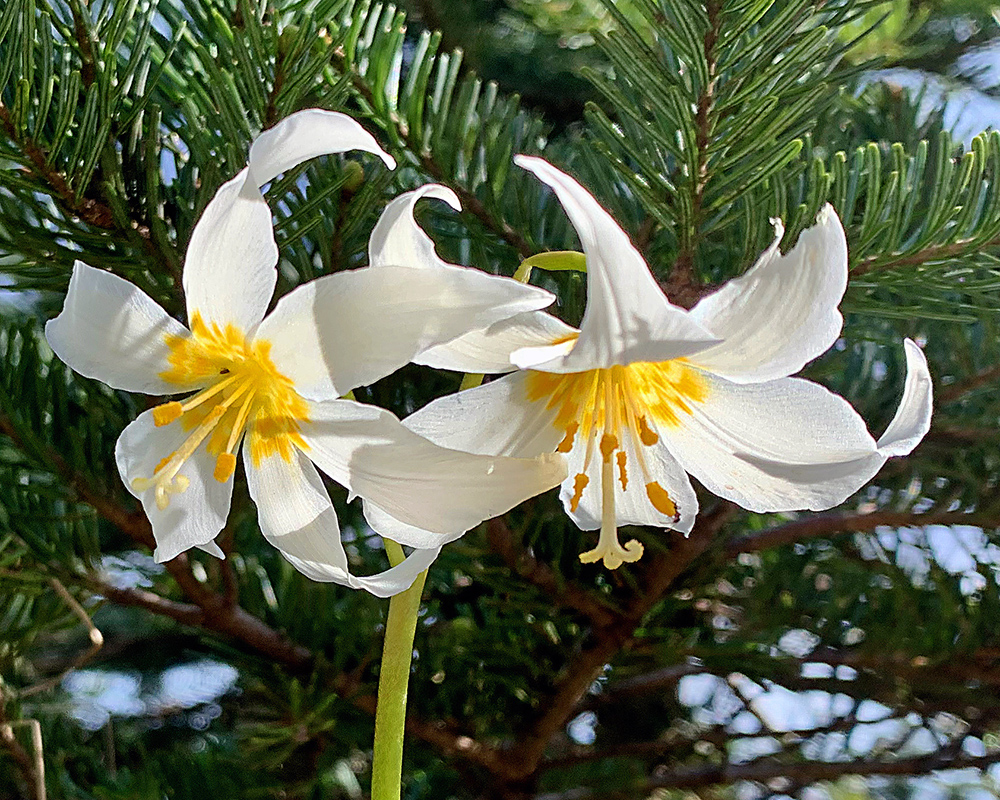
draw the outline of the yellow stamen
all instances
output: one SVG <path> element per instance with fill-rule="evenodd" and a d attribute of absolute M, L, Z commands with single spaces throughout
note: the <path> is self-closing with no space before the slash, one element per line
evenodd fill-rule
<path fill-rule="evenodd" d="M 589 479 L 587 475 L 580 473 L 575 476 L 574 481 L 574 493 L 570 501 L 570 508 L 575 513 L 582 498 L 583 491 L 589 483 Z"/>
<path fill-rule="evenodd" d="M 174 421 L 182 416 L 183 410 L 181 403 L 174 401 L 156 407 L 153 411 L 153 418 L 155 427 L 162 427 Z"/>
<path fill-rule="evenodd" d="M 580 502 L 595 449 L 599 449 L 602 457 L 602 532 L 597 548 L 588 554 L 588 560 L 603 559 L 608 567 L 637 559 L 642 547 L 637 541 L 622 548 L 617 539 L 615 511 L 615 491 L 646 491 L 642 501 L 676 523 L 680 513 L 667 492 L 653 478 L 643 449 L 660 444 L 661 433 L 682 425 L 686 417 L 707 398 L 710 387 L 706 376 L 682 359 L 658 363 L 640 362 L 578 373 L 560 374 L 529 371 L 526 383 L 527 400 L 535 402 L 543 401 L 546 408 L 555 412 L 554 426 L 565 434 L 557 447 L 557 452 L 570 452 L 577 447 L 585 447 L 581 472 L 574 479 L 574 490 L 569 503 L 570 512 L 575 512 Z M 628 470 L 633 454 L 640 473 L 630 486 Z"/>
<path fill-rule="evenodd" d="M 217 482 L 224 483 L 229 480 L 235 472 L 236 464 L 236 456 L 232 453 L 227 452 L 220 454 L 217 458 L 213 476 Z"/>
<path fill-rule="evenodd" d="M 291 380 L 279 372 L 270 358 L 271 343 L 263 340 L 249 341 L 235 325 L 206 324 L 196 312 L 191 319 L 192 335 L 166 336 L 170 369 L 160 374 L 162 379 L 183 389 L 205 387 L 186 400 L 169 402 L 154 409 L 153 420 L 157 428 L 179 420 L 184 428 L 192 432 L 181 447 L 159 462 L 152 476 L 132 479 L 132 487 L 139 493 L 153 488 L 157 507 L 163 510 L 169 505 L 170 496 L 185 491 L 191 482 L 179 471 L 202 444 L 215 459 L 214 478 L 223 483 L 234 475 L 236 463 L 235 453 L 245 431 L 249 430 L 249 452 L 256 463 L 275 454 L 291 461 L 294 449 L 308 449 L 300 434 L 299 422 L 308 421 L 308 404 L 295 391 Z"/>
<path fill-rule="evenodd" d="M 576 432 L 579 426 L 578 422 L 572 422 L 567 428 L 563 439 L 557 447 L 557 452 L 566 453 L 571 451 L 573 444 Z"/>
<path fill-rule="evenodd" d="M 620 544 L 617 534 L 617 521 L 615 511 L 615 487 L 614 469 L 608 460 L 602 464 L 602 523 L 597 547 L 580 555 L 580 561 L 584 563 L 592 563 L 603 559 L 604 566 L 609 569 L 616 569 L 623 563 L 632 563 L 642 557 L 643 545 L 633 538 L 624 547 Z"/>
<path fill-rule="evenodd" d="M 646 492 L 649 499 L 655 509 L 666 516 L 671 517 L 676 521 L 679 516 L 677 506 L 666 491 L 656 482 L 651 482 L 646 484 Z"/>

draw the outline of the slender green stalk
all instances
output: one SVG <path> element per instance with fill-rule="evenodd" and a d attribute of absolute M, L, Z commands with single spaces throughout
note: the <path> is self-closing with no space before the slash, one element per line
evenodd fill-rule
<path fill-rule="evenodd" d="M 399 800 L 401 793 L 402 764 L 408 683 L 415 631 L 422 591 L 427 574 L 426 569 L 408 590 L 390 598 L 380 671 L 376 713 L 371 795 L 372 800 Z M 384 543 L 391 565 L 395 566 L 405 558 L 401 545 L 385 538 Z"/>

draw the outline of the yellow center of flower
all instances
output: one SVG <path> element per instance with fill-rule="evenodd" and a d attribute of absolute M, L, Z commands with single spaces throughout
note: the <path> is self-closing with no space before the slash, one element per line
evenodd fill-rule
<path fill-rule="evenodd" d="M 641 543 L 632 539 L 623 547 L 618 540 L 615 507 L 616 479 L 623 491 L 636 491 L 630 475 L 630 458 L 634 455 L 647 499 L 657 511 L 676 522 L 679 518 L 678 508 L 666 490 L 651 477 L 643 450 L 659 443 L 659 436 L 652 427 L 679 427 L 694 405 L 703 401 L 708 393 L 707 381 L 682 358 L 660 363 L 638 363 L 578 373 L 560 374 L 530 371 L 527 380 L 528 400 L 546 402 L 546 409 L 557 409 L 554 425 L 565 434 L 556 451 L 569 452 L 579 442 L 586 448 L 582 471 L 575 476 L 570 508 L 576 510 L 590 481 L 586 474 L 596 449 L 600 452 L 602 463 L 602 524 L 597 548 L 580 555 L 581 561 L 588 563 L 603 559 L 606 568 L 615 569 L 623 563 L 638 561 L 643 551 Z"/>
<path fill-rule="evenodd" d="M 182 446 L 162 459 L 150 478 L 135 478 L 131 484 L 136 491 L 155 490 L 156 505 L 162 510 L 169 506 L 169 496 L 187 490 L 189 479 L 179 472 L 199 446 L 207 440 L 207 451 L 216 458 L 214 477 L 219 483 L 228 481 L 236 469 L 235 449 L 248 429 L 251 457 L 258 466 L 264 458 L 277 454 L 290 462 L 296 448 L 309 449 L 300 434 L 299 422 L 308 422 L 308 404 L 295 391 L 292 381 L 278 371 L 270 357 L 271 343 L 257 338 L 248 343 L 243 332 L 231 324 L 221 328 L 216 324 L 207 325 L 196 312 L 191 319 L 192 336 L 166 335 L 170 368 L 159 375 L 164 381 L 177 385 L 179 390 L 201 387 L 200 391 L 183 402 L 172 401 L 153 409 L 154 425 L 161 427 L 178 421 L 190 433 Z"/>

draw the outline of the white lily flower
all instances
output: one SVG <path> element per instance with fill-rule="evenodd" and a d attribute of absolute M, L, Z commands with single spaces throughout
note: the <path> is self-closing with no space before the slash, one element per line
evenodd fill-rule
<path fill-rule="evenodd" d="M 351 576 L 333 507 L 316 467 L 355 494 L 372 500 L 401 520 L 433 530 L 471 526 L 563 481 L 566 466 L 557 459 L 496 458 L 444 449 L 409 431 L 389 412 L 339 398 L 356 387 L 373 382 L 409 362 L 422 350 L 508 316 L 549 305 L 551 294 L 473 270 L 431 271 L 393 264 L 335 273 L 294 289 L 264 318 L 276 284 L 278 255 L 270 212 L 259 188 L 282 171 L 318 154 L 360 149 L 377 155 L 392 169 L 394 161 L 358 123 L 343 114 L 313 109 L 294 114 L 260 136 L 251 147 L 248 167 L 220 188 L 193 230 L 182 275 L 190 329 L 173 319 L 136 285 L 77 261 L 62 312 L 46 325 L 46 336 L 55 353 L 75 370 L 118 389 L 156 395 L 195 393 L 144 412 L 124 430 L 116 446 L 117 465 L 127 487 L 141 502 L 152 524 L 158 561 L 165 561 L 194 546 L 223 557 L 214 539 L 224 526 L 230 507 L 237 450 L 241 442 L 246 475 L 263 534 L 296 568 L 315 580 L 336 582 L 386 596 L 403 590 L 436 556 L 437 550 L 414 551 L 405 562 L 374 577 Z"/>
<path fill-rule="evenodd" d="M 905 341 L 907 375 L 903 398 L 892 423 L 877 443 L 849 402 L 819 385 L 790 375 L 827 350 L 839 336 L 843 320 L 837 308 L 847 286 L 847 246 L 842 224 L 829 204 L 786 256 L 777 249 L 784 230 L 777 221 L 775 240 L 751 270 L 686 310 L 670 304 L 624 231 L 581 185 L 540 158 L 517 156 L 515 161 L 553 188 L 580 237 L 587 262 L 588 304 L 579 331 L 542 312 L 525 313 L 469 334 L 424 354 L 433 365 L 475 373 L 519 371 L 479 387 L 434 401 L 406 419 L 404 425 L 445 447 L 523 457 L 554 451 L 567 453 L 570 469 L 560 495 L 566 511 L 582 530 L 600 529 L 598 547 L 581 555 L 582 562 L 602 561 L 611 569 L 640 558 L 643 546 L 635 539 L 621 545 L 616 528 L 629 524 L 658 526 L 690 533 L 699 507 L 689 473 L 715 494 L 757 512 L 828 509 L 844 501 L 874 476 L 889 457 L 908 454 L 929 430 L 933 391 L 925 358 L 916 343 Z M 372 500 L 364 505 L 369 523 L 382 534 L 419 548 L 441 543 L 441 537 L 395 518 Z"/>

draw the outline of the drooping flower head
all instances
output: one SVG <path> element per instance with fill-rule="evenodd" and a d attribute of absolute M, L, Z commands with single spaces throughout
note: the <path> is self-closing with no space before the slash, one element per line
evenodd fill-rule
<path fill-rule="evenodd" d="M 579 331 L 542 312 L 521 314 L 436 348 L 427 364 L 474 373 L 519 371 L 480 387 L 434 401 L 404 421 L 409 428 L 442 445 L 482 453 L 526 456 L 555 451 L 567 454 L 570 472 L 559 493 L 567 513 L 584 530 L 600 529 L 598 546 L 580 556 L 586 562 L 602 560 L 609 569 L 639 559 L 643 548 L 636 539 L 621 545 L 616 528 L 630 524 L 658 526 L 690 533 L 699 505 L 688 474 L 714 493 L 753 511 L 821 510 L 839 504 L 871 479 L 888 457 L 908 454 L 929 429 L 932 391 L 926 360 L 914 342 L 906 341 L 907 378 L 903 398 L 894 420 L 877 443 L 848 402 L 817 384 L 790 376 L 829 348 L 841 333 L 842 318 L 837 308 L 847 286 L 847 246 L 843 229 L 832 207 L 827 205 L 789 253 L 780 254 L 781 224 L 776 222 L 776 239 L 751 270 L 704 298 L 690 312 L 670 303 L 623 230 L 581 185 L 542 159 L 520 155 L 514 160 L 552 187 L 579 235 L 586 256 L 588 301 Z M 419 548 L 441 540 L 401 521 L 374 501 L 366 503 L 366 514 L 374 529 Z"/>
<path fill-rule="evenodd" d="M 566 468 L 555 459 L 527 460 L 475 456 L 438 447 L 403 427 L 391 413 L 339 398 L 394 371 L 426 348 L 446 342 L 469 330 L 552 302 L 547 293 L 473 270 L 424 270 L 377 255 L 380 267 L 336 273 L 299 287 L 281 299 L 271 314 L 264 317 L 276 284 L 278 255 L 269 209 L 259 189 L 281 172 L 315 155 L 358 149 L 378 155 L 391 168 L 395 163 L 360 125 L 345 115 L 314 109 L 296 113 L 260 136 L 251 147 L 248 167 L 220 188 L 193 230 L 184 266 L 183 282 L 189 326 L 174 320 L 137 287 L 119 277 L 76 262 L 62 313 L 46 325 L 46 336 L 55 353 L 77 371 L 122 390 L 158 395 L 187 395 L 144 412 L 124 430 L 115 448 L 119 470 L 129 491 L 140 500 L 152 524 L 158 561 L 165 561 L 195 545 L 222 557 L 214 540 L 228 517 L 239 446 L 262 532 L 301 571 L 315 579 L 343 583 L 384 595 L 405 589 L 437 552 L 415 552 L 406 562 L 376 577 L 351 576 L 333 508 L 316 466 L 358 496 L 376 498 L 401 519 L 433 529 L 477 523 L 560 481 Z"/>

